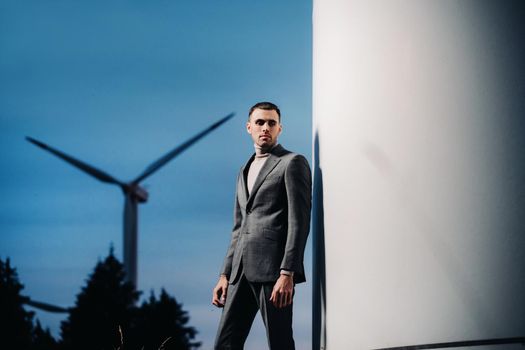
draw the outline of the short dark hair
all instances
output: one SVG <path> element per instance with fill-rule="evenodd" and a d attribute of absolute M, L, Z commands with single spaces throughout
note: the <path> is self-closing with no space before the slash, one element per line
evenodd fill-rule
<path fill-rule="evenodd" d="M 259 102 L 252 106 L 249 111 L 248 120 L 250 119 L 251 115 L 255 109 L 272 110 L 276 111 L 278 115 L 279 121 L 280 123 L 281 117 L 280 111 L 278 107 L 278 106 L 270 102 Z"/>

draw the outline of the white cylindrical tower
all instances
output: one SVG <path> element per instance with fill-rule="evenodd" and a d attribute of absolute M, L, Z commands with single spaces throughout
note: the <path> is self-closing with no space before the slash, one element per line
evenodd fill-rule
<path fill-rule="evenodd" d="M 373 349 L 421 344 L 524 336 L 525 331 L 525 70 L 523 5 L 519 2 L 396 0 L 391 1 L 314 0 L 313 84 L 314 168 L 314 349 Z"/>

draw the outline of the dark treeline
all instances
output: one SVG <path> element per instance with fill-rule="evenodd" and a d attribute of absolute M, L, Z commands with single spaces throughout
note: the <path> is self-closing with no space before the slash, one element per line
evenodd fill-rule
<path fill-rule="evenodd" d="M 149 297 L 140 305 L 136 305 L 140 295 L 129 282 L 125 282 L 123 266 L 115 257 L 111 248 L 109 255 L 104 260 L 97 263 L 94 270 L 89 276 L 85 285 L 77 296 L 75 306 L 70 308 L 68 316 L 61 324 L 61 339 L 54 339 L 48 329 L 43 329 L 38 320 L 34 320 L 34 313 L 26 310 L 24 306 L 23 286 L 20 282 L 15 268 L 11 266 L 9 259 L 0 260 L 0 338 L 3 344 L 9 344 L 12 348 L 34 350 L 141 350 L 155 350 L 159 349 L 172 350 L 198 349 L 200 342 L 194 341 L 197 331 L 192 327 L 188 326 L 189 316 L 179 303 L 163 289 L 158 297 L 152 291 Z"/>

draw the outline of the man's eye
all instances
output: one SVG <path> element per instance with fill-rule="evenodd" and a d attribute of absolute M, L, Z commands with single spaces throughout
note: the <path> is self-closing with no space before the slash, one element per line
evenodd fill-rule
<path fill-rule="evenodd" d="M 269 124 L 269 126 L 273 127 L 274 126 L 277 124 L 273 121 L 270 121 Z"/>
<path fill-rule="evenodd" d="M 259 120 L 255 122 L 257 123 L 256 124 L 261 126 L 264 125 L 264 121 Z"/>

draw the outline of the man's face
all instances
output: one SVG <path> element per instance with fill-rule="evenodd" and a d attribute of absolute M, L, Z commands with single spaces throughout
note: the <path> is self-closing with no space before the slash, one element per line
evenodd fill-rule
<path fill-rule="evenodd" d="M 272 148 L 277 142 L 277 138 L 281 132 L 282 127 L 279 121 L 279 116 L 275 110 L 271 110 L 255 109 L 252 113 L 248 122 L 247 123 L 247 131 L 251 136 L 255 144 L 264 149 Z"/>

